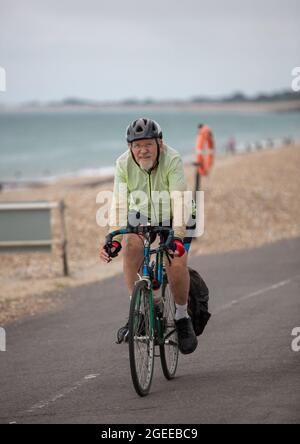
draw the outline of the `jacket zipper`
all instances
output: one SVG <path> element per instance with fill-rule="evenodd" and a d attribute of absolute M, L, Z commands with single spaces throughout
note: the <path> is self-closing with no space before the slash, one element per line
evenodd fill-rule
<path fill-rule="evenodd" d="M 149 192 L 150 200 L 148 204 L 148 220 L 150 219 L 151 222 L 151 209 L 152 197 L 151 180 L 151 172 L 146 174 L 148 174 L 148 180 Z"/>

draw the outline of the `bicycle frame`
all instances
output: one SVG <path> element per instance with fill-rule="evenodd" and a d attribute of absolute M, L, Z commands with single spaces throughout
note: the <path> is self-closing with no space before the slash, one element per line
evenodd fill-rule
<path fill-rule="evenodd" d="M 160 287 L 162 283 L 163 275 L 163 254 L 170 244 L 173 238 L 174 234 L 173 228 L 165 227 L 155 227 L 148 225 L 139 225 L 139 226 L 130 228 L 126 228 L 115 231 L 111 233 L 106 236 L 106 243 L 107 245 L 111 244 L 113 237 L 119 234 L 125 235 L 126 234 L 142 234 L 144 237 L 144 256 L 142 274 L 140 278 L 148 281 L 149 285 L 149 289 L 151 289 L 150 261 L 151 256 L 156 253 L 156 259 L 155 278 L 158 282 Z M 152 232 L 159 234 L 160 238 L 160 243 L 158 248 L 150 250 L 150 240 L 146 238 L 145 234 Z M 163 232 L 167 232 L 168 234 L 167 240 L 163 243 L 162 234 Z"/>
<path fill-rule="evenodd" d="M 142 276 L 138 275 L 140 280 L 146 280 L 150 291 L 149 295 L 150 317 L 150 335 L 153 336 L 153 329 L 155 332 L 155 327 L 157 327 L 158 339 L 161 344 L 164 340 L 160 321 L 158 317 L 156 317 L 154 311 L 153 296 L 153 292 L 151 276 L 150 265 L 151 256 L 154 254 L 156 255 L 156 259 L 154 265 L 154 277 L 158 285 L 157 289 L 161 287 L 162 282 L 163 278 L 163 252 L 161 248 L 150 250 L 150 244 L 149 240 L 145 236 L 144 241 L 144 258 L 142 268 Z M 162 239 L 160 239 L 160 248 L 163 243 Z M 155 316 L 157 321 L 155 324 Z"/>
<path fill-rule="evenodd" d="M 150 292 L 149 302 L 150 310 L 150 323 L 151 327 L 150 331 L 150 335 L 153 336 L 153 329 L 155 332 L 154 311 L 152 281 L 150 261 L 153 254 L 156 254 L 154 277 L 158 286 L 157 288 L 160 288 L 163 282 L 164 269 L 163 262 L 164 252 L 171 241 L 173 239 L 174 233 L 173 229 L 166 227 L 153 227 L 149 225 L 140 225 L 136 227 L 120 229 L 109 234 L 106 238 L 106 243 L 111 242 L 114 236 L 121 234 L 123 235 L 132 233 L 139 234 L 143 234 L 144 248 L 143 256 L 144 256 L 142 268 L 142 276 L 138 274 L 140 280 L 146 280 L 148 288 Z M 151 231 L 155 232 L 159 235 L 160 239 L 159 247 L 154 249 L 150 249 L 150 241 L 145 235 Z M 157 329 L 159 342 L 163 343 L 164 339 L 160 321 L 157 317 Z M 168 233 L 168 236 L 166 242 L 163 241 L 162 234 L 163 232 Z"/>

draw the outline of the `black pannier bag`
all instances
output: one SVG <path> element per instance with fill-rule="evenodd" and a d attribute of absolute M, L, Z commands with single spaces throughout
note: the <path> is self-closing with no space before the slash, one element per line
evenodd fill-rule
<path fill-rule="evenodd" d="M 190 285 L 188 303 L 188 312 L 191 318 L 195 333 L 198 336 L 202 334 L 209 319 L 210 319 L 211 315 L 208 311 L 209 290 L 204 281 L 197 271 L 189 267 L 188 267 L 190 278 Z"/>

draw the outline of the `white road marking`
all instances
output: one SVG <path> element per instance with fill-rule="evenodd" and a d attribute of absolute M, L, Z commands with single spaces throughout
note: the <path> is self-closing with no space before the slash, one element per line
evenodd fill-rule
<path fill-rule="evenodd" d="M 215 315 L 241 302 L 251 298 L 270 291 L 281 287 L 288 284 L 294 280 L 300 277 L 300 274 L 297 275 L 272 285 L 259 290 L 251 293 L 247 295 L 243 296 L 237 300 L 234 300 L 224 305 L 215 311 L 214 310 L 213 315 Z"/>
<path fill-rule="evenodd" d="M 36 411 L 36 410 L 40 410 L 49 406 L 54 403 L 58 400 L 63 398 L 72 393 L 81 387 L 92 379 L 94 379 L 101 375 L 99 374 L 89 374 L 91 375 L 86 375 L 83 379 L 77 382 L 72 386 L 64 389 L 59 393 L 55 395 L 47 400 L 41 401 L 33 405 L 32 407 L 25 411 L 25 413 L 32 413 Z"/>

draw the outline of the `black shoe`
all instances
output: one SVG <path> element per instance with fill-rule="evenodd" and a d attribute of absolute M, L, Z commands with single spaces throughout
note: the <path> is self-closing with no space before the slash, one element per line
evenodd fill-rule
<path fill-rule="evenodd" d="M 128 320 L 124 327 L 122 327 L 118 330 L 117 335 L 117 339 L 116 343 L 119 344 L 121 344 L 123 342 L 128 342 L 129 328 L 129 322 Z M 140 316 L 138 330 L 137 332 L 139 336 L 145 336 L 146 332 L 145 331 L 145 322 L 143 313 L 141 313 Z"/>
<path fill-rule="evenodd" d="M 126 324 L 126 325 L 120 328 L 117 333 L 117 339 L 116 343 L 119 344 L 121 344 L 123 342 L 128 342 L 129 325 L 128 320 Z"/>
<path fill-rule="evenodd" d="M 194 331 L 192 323 L 191 318 L 183 318 L 176 321 L 175 319 L 175 324 L 178 335 L 178 347 L 182 354 L 189 354 L 195 351 L 197 347 L 198 341 Z"/>

